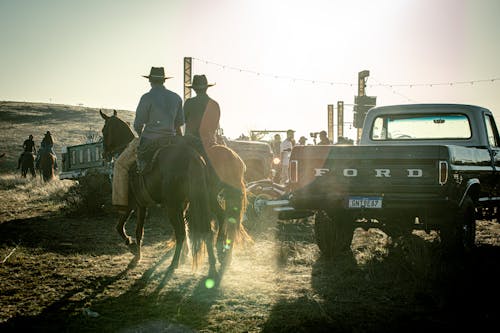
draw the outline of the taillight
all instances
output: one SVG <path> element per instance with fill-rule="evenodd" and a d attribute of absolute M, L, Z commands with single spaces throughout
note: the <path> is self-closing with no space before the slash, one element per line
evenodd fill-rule
<path fill-rule="evenodd" d="M 299 182 L 298 181 L 298 161 L 296 160 L 291 160 L 289 166 L 289 168 L 290 182 L 295 183 Z"/>
<path fill-rule="evenodd" d="M 447 181 L 448 177 L 448 163 L 445 161 L 439 161 L 439 183 L 440 185 L 444 185 Z"/>

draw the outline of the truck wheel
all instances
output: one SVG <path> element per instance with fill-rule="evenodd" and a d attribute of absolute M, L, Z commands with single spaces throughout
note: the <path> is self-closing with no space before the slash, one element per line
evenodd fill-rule
<path fill-rule="evenodd" d="M 262 231 L 270 225 L 270 221 L 274 219 L 275 215 L 271 207 L 266 206 L 264 202 L 268 200 L 272 200 L 277 198 L 277 196 L 267 193 L 262 192 L 257 194 L 250 194 L 248 197 L 248 204 L 246 213 L 246 217 L 245 226 L 249 232 L 255 232 Z"/>
<path fill-rule="evenodd" d="M 350 247 L 353 237 L 353 230 L 354 232 L 352 221 L 346 216 L 342 214 L 335 214 L 332 218 L 323 211 L 318 211 L 315 215 L 315 223 L 314 225 L 316 242 L 322 254 L 323 255 L 328 258 L 337 257 L 346 254 L 350 251 Z"/>
<path fill-rule="evenodd" d="M 442 227 L 440 233 L 441 241 L 445 251 L 451 254 L 460 254 L 469 252 L 475 247 L 475 234 L 476 230 L 475 215 L 475 210 L 473 202 L 470 197 L 466 197 L 462 205 L 457 212 L 454 217 L 448 220 L 446 225 Z"/>

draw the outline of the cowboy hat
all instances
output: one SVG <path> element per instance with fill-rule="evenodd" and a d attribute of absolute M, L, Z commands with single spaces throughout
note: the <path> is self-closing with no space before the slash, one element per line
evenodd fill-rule
<path fill-rule="evenodd" d="M 165 72 L 163 67 L 151 67 L 150 74 L 148 75 L 143 75 L 143 77 L 150 79 L 150 78 L 163 79 L 169 79 L 173 77 L 167 77 L 165 76 Z"/>
<path fill-rule="evenodd" d="M 210 87 L 215 85 L 215 83 L 211 84 L 209 84 L 205 75 L 194 75 L 193 79 L 192 84 L 188 85 L 186 85 L 186 87 L 191 88 L 205 88 Z"/>

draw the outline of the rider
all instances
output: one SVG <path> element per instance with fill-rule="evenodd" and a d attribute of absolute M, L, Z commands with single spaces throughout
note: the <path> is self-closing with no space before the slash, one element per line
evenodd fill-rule
<path fill-rule="evenodd" d="M 39 168 L 40 158 L 42 153 L 47 152 L 51 153 L 54 157 L 54 168 L 56 169 L 58 168 L 56 154 L 53 148 L 54 142 L 53 138 L 50 132 L 51 131 L 47 131 L 43 138 L 41 142 L 40 148 L 37 155 L 36 160 L 36 167 Z"/>
<path fill-rule="evenodd" d="M 23 150 L 24 150 L 21 154 L 18 160 L 18 164 L 17 169 L 20 169 L 22 157 L 23 157 L 25 153 L 29 153 L 33 154 L 34 152 L 36 155 L 36 150 L 35 143 L 33 139 L 33 135 L 30 134 L 28 138 L 23 143 Z"/>
<path fill-rule="evenodd" d="M 220 108 L 218 103 L 207 95 L 207 88 L 216 84 L 209 84 L 205 75 L 195 75 L 191 85 L 186 86 L 196 91 L 196 96 L 185 101 L 184 110 L 186 121 L 186 137 L 196 146 L 203 156 L 206 156 L 206 150 L 217 143 L 217 131 L 219 127 L 220 113 Z"/>
<path fill-rule="evenodd" d="M 165 76 L 164 67 L 152 67 L 149 75 L 143 77 L 148 78 L 151 86 L 151 90 L 142 96 L 137 107 L 134 125 L 134 129 L 138 133 L 140 138 L 133 139 L 114 163 L 112 201 L 113 205 L 118 211 L 123 212 L 128 210 L 128 171 L 137 159 L 139 172 L 143 170 L 145 162 L 142 159 L 144 153 L 150 146 L 154 146 L 160 139 L 177 135 L 182 135 L 181 127 L 184 123 L 184 116 L 181 97 L 175 93 L 165 88 L 164 84 L 165 80 L 171 78 Z"/>

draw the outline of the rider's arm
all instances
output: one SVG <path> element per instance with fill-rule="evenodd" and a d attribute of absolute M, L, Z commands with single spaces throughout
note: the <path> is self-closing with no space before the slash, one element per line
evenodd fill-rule
<path fill-rule="evenodd" d="M 144 125 L 148 122 L 149 114 L 149 104 L 147 101 L 147 96 L 146 94 L 141 97 L 141 98 L 136 110 L 136 114 L 133 127 L 138 135 L 140 136 L 142 132 L 143 128 Z"/>
<path fill-rule="evenodd" d="M 177 109 L 176 116 L 174 121 L 174 125 L 176 133 L 176 135 L 181 136 L 183 135 L 182 131 L 182 127 L 185 123 L 185 115 L 184 110 L 182 106 L 182 101 L 179 97 L 179 99 L 177 103 Z"/>

